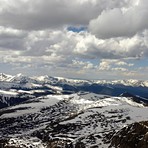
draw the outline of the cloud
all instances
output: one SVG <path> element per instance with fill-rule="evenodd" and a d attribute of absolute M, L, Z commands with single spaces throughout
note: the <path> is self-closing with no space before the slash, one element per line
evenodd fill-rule
<path fill-rule="evenodd" d="M 136 1 L 132 3 L 128 7 L 124 7 L 120 8 L 119 7 L 111 9 L 103 10 L 101 14 L 99 14 L 97 18 L 90 21 L 89 28 L 90 31 L 98 37 L 101 38 L 106 38 L 121 37 L 125 36 L 129 37 L 133 36 L 139 32 L 143 31 L 146 29 L 148 29 L 148 22 L 146 21 L 148 14 L 148 1 L 144 0 L 139 0 L 141 1 Z"/>
<path fill-rule="evenodd" d="M 79 25 L 81 24 L 83 25 L 89 22 L 89 20 L 95 16 L 97 16 L 96 15 L 98 11 L 95 6 L 95 4 L 93 7 L 93 2 L 84 1 L 80 2 L 76 0 L 77 1 L 73 1 L 63 0 L 62 2 L 58 0 L 37 0 L 35 1 L 11 0 L 10 4 L 3 2 L 2 6 L 5 5 L 3 9 L 0 14 L 1 19 L 0 22 L 1 25 L 6 25 L 15 28 L 19 29 L 32 30 L 39 30 L 49 28 L 53 28 L 60 27 L 64 25 L 71 24 Z M 84 17 L 78 17 L 79 15 L 80 14 Z M 86 16 L 86 9 L 88 13 Z"/>
<path fill-rule="evenodd" d="M 0 26 L 0 49 L 3 50 L 11 49 L 16 50 L 23 50 L 25 48 L 24 41 L 27 34 L 26 32 L 10 28 L 8 28 Z"/>
<path fill-rule="evenodd" d="M 119 62 L 115 63 L 115 65 L 120 66 L 130 66 L 130 67 L 134 65 L 135 64 L 131 63 L 130 64 L 124 61 L 117 61 Z"/>
<path fill-rule="evenodd" d="M 0 65 L 2 70 L 7 68 L 11 72 L 22 72 L 34 74 L 45 74 L 49 73 L 53 75 L 62 76 L 87 78 L 91 77 L 96 78 L 99 76 L 108 78 L 109 77 L 130 77 L 130 73 L 134 77 L 140 78 L 141 71 L 137 68 L 139 67 L 146 68 L 145 60 L 148 56 L 148 26 L 146 21 L 147 11 L 147 0 L 119 0 L 110 0 L 112 1 L 104 0 L 77 0 L 73 1 L 65 0 L 40 0 L 31 1 L 27 0 L 0 0 L 0 59 Z"/>
<path fill-rule="evenodd" d="M 134 66 L 134 64 L 132 63 L 127 63 L 127 62 L 120 59 L 102 59 L 99 64 L 98 67 L 99 70 L 104 71 L 124 71 L 122 72 L 128 71 L 128 68 L 132 66 Z"/>
<path fill-rule="evenodd" d="M 0 3 L 1 7 L 0 12 L 0 25 L 7 26 L 17 29 L 28 30 L 41 30 L 51 28 L 55 28 L 70 25 L 78 25 L 83 26 L 81 25 L 87 26 L 90 20 L 97 17 L 104 9 L 108 9 L 117 7 L 121 7 L 127 5 L 127 4 L 126 0 L 119 1 L 117 0 L 112 1 L 104 0 L 78 0 L 72 1 L 66 0 L 62 0 L 62 2 L 59 0 L 37 0 L 33 1 L 27 0 L 1 0 Z"/>
<path fill-rule="evenodd" d="M 89 70 L 97 68 L 98 67 L 94 66 L 91 62 L 87 61 L 87 62 L 76 60 L 72 60 L 72 62 L 71 67 L 81 69 L 89 69 Z"/>
<path fill-rule="evenodd" d="M 119 38 L 103 39 L 99 39 L 92 35 L 93 34 L 88 34 L 85 36 L 82 37 L 84 38 L 81 38 L 80 42 L 77 43 L 75 50 L 76 53 L 82 55 L 86 57 L 92 58 L 96 59 L 95 58 L 113 59 L 126 58 L 140 58 L 144 56 L 147 56 L 148 49 L 147 46 L 147 42 L 145 39 L 148 37 L 144 35 L 136 35 L 130 38 Z"/>
<path fill-rule="evenodd" d="M 148 44 L 147 37 L 147 33 L 145 32 L 141 35 L 137 35 L 131 38 L 120 38 L 104 39 L 104 40 L 96 38 L 96 37 L 88 32 L 80 32 L 78 33 L 74 32 L 65 30 L 57 30 L 35 31 L 30 32 L 23 34 L 20 31 L 18 35 L 13 35 L 13 29 L 10 35 L 6 40 L 1 34 L 1 39 L 3 40 L 3 44 L 8 42 L 9 40 L 13 43 L 11 47 L 7 45 L 1 45 L 0 49 L 5 55 L 6 60 L 8 56 L 10 61 L 16 61 L 20 62 L 20 57 L 34 63 L 38 62 L 62 66 L 62 65 L 71 64 L 73 60 L 84 61 L 82 60 L 88 61 L 92 60 L 107 59 L 115 60 L 117 62 L 118 59 L 120 59 L 120 62 L 115 64 L 120 66 L 124 65 L 127 66 L 126 61 L 122 61 L 122 59 L 140 59 L 144 58 L 148 56 L 147 46 Z M 7 49 L 5 52 L 4 48 Z M 16 38 L 18 38 L 17 40 L 16 42 Z M 19 42 L 19 46 L 17 46 Z"/>
<path fill-rule="evenodd" d="M 109 70 L 110 68 L 110 64 L 106 61 L 102 61 L 99 66 L 99 70 Z"/>

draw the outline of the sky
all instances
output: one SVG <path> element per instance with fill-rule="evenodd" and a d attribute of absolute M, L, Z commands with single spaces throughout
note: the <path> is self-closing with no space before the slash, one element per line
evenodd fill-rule
<path fill-rule="evenodd" d="M 0 0 L 0 72 L 14 75 L 18 73 L 21 73 L 25 75 L 45 75 L 85 79 L 137 79 L 148 80 L 148 23 L 147 19 L 148 13 L 148 0 L 76 0 L 72 1 L 68 0 Z"/>

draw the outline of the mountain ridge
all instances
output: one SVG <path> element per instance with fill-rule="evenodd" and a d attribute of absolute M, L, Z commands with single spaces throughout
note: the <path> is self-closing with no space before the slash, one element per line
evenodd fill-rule
<path fill-rule="evenodd" d="M 22 102 L 17 99 L 19 98 L 27 98 L 29 99 L 41 96 L 43 96 L 51 94 L 72 94 L 82 92 L 86 92 L 100 94 L 112 96 L 116 96 L 117 97 L 126 92 L 128 92 L 134 96 L 131 97 L 136 98 L 136 96 L 139 96 L 138 99 L 143 101 L 144 102 L 148 102 L 148 89 L 147 85 L 143 86 L 144 82 L 146 85 L 146 81 L 131 80 L 125 81 L 111 81 L 109 82 L 104 80 L 100 81 L 98 81 L 70 79 L 55 77 L 48 76 L 48 75 L 36 77 L 31 77 L 25 76 L 21 74 L 18 74 L 14 76 L 9 75 L 2 73 L 0 75 L 0 103 L 2 103 L 1 107 L 2 106 L 7 106 L 7 104 L 4 105 L 5 100 L 9 101 L 10 102 L 9 99 L 11 99 L 11 103 L 9 103 L 8 104 L 13 104 L 12 102 L 14 99 L 15 104 L 17 103 L 16 99 L 19 103 Z"/>
<path fill-rule="evenodd" d="M 32 80 L 33 81 L 44 82 L 49 81 L 53 81 L 66 82 L 79 84 L 80 83 L 91 83 L 103 85 L 105 84 L 108 85 L 121 85 L 137 87 L 141 86 L 142 87 L 148 87 L 148 80 L 137 80 L 133 79 L 125 80 L 102 80 L 104 79 L 100 80 L 87 80 L 73 79 L 61 77 L 54 77 L 46 75 L 42 76 L 27 76 L 20 73 L 21 74 L 13 75 L 9 75 L 4 73 L 0 73 L 0 81 L 3 82 L 18 82 L 16 81 L 20 82 L 24 82 L 23 81 L 22 79 L 30 81 Z"/>

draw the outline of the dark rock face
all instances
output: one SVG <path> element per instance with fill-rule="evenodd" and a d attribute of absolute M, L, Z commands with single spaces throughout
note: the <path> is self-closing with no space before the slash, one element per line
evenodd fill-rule
<path fill-rule="evenodd" d="M 139 96 L 137 96 L 127 92 L 124 93 L 119 96 L 123 97 L 127 97 L 130 98 L 134 101 L 138 103 L 143 103 L 146 107 L 148 104 L 148 100 Z"/>
<path fill-rule="evenodd" d="M 130 125 L 122 129 L 114 135 L 111 142 L 111 146 L 122 148 L 148 148 L 148 121 L 145 121 L 141 122 L 137 123 L 139 122 L 137 122 Z"/>
<path fill-rule="evenodd" d="M 13 96 L 9 97 L 1 95 L 0 96 L 0 109 L 3 108 L 4 108 L 18 104 L 22 103 L 30 99 L 33 99 L 31 97 L 29 98 L 30 97 L 17 96 Z"/>

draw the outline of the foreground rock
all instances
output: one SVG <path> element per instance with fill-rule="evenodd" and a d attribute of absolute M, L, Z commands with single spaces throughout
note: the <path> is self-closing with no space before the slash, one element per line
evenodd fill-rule
<path fill-rule="evenodd" d="M 115 147 L 124 148 L 148 148 L 148 121 L 144 121 L 142 122 L 138 122 L 131 124 L 128 126 L 122 129 L 114 135 L 112 139 L 111 146 Z"/>

